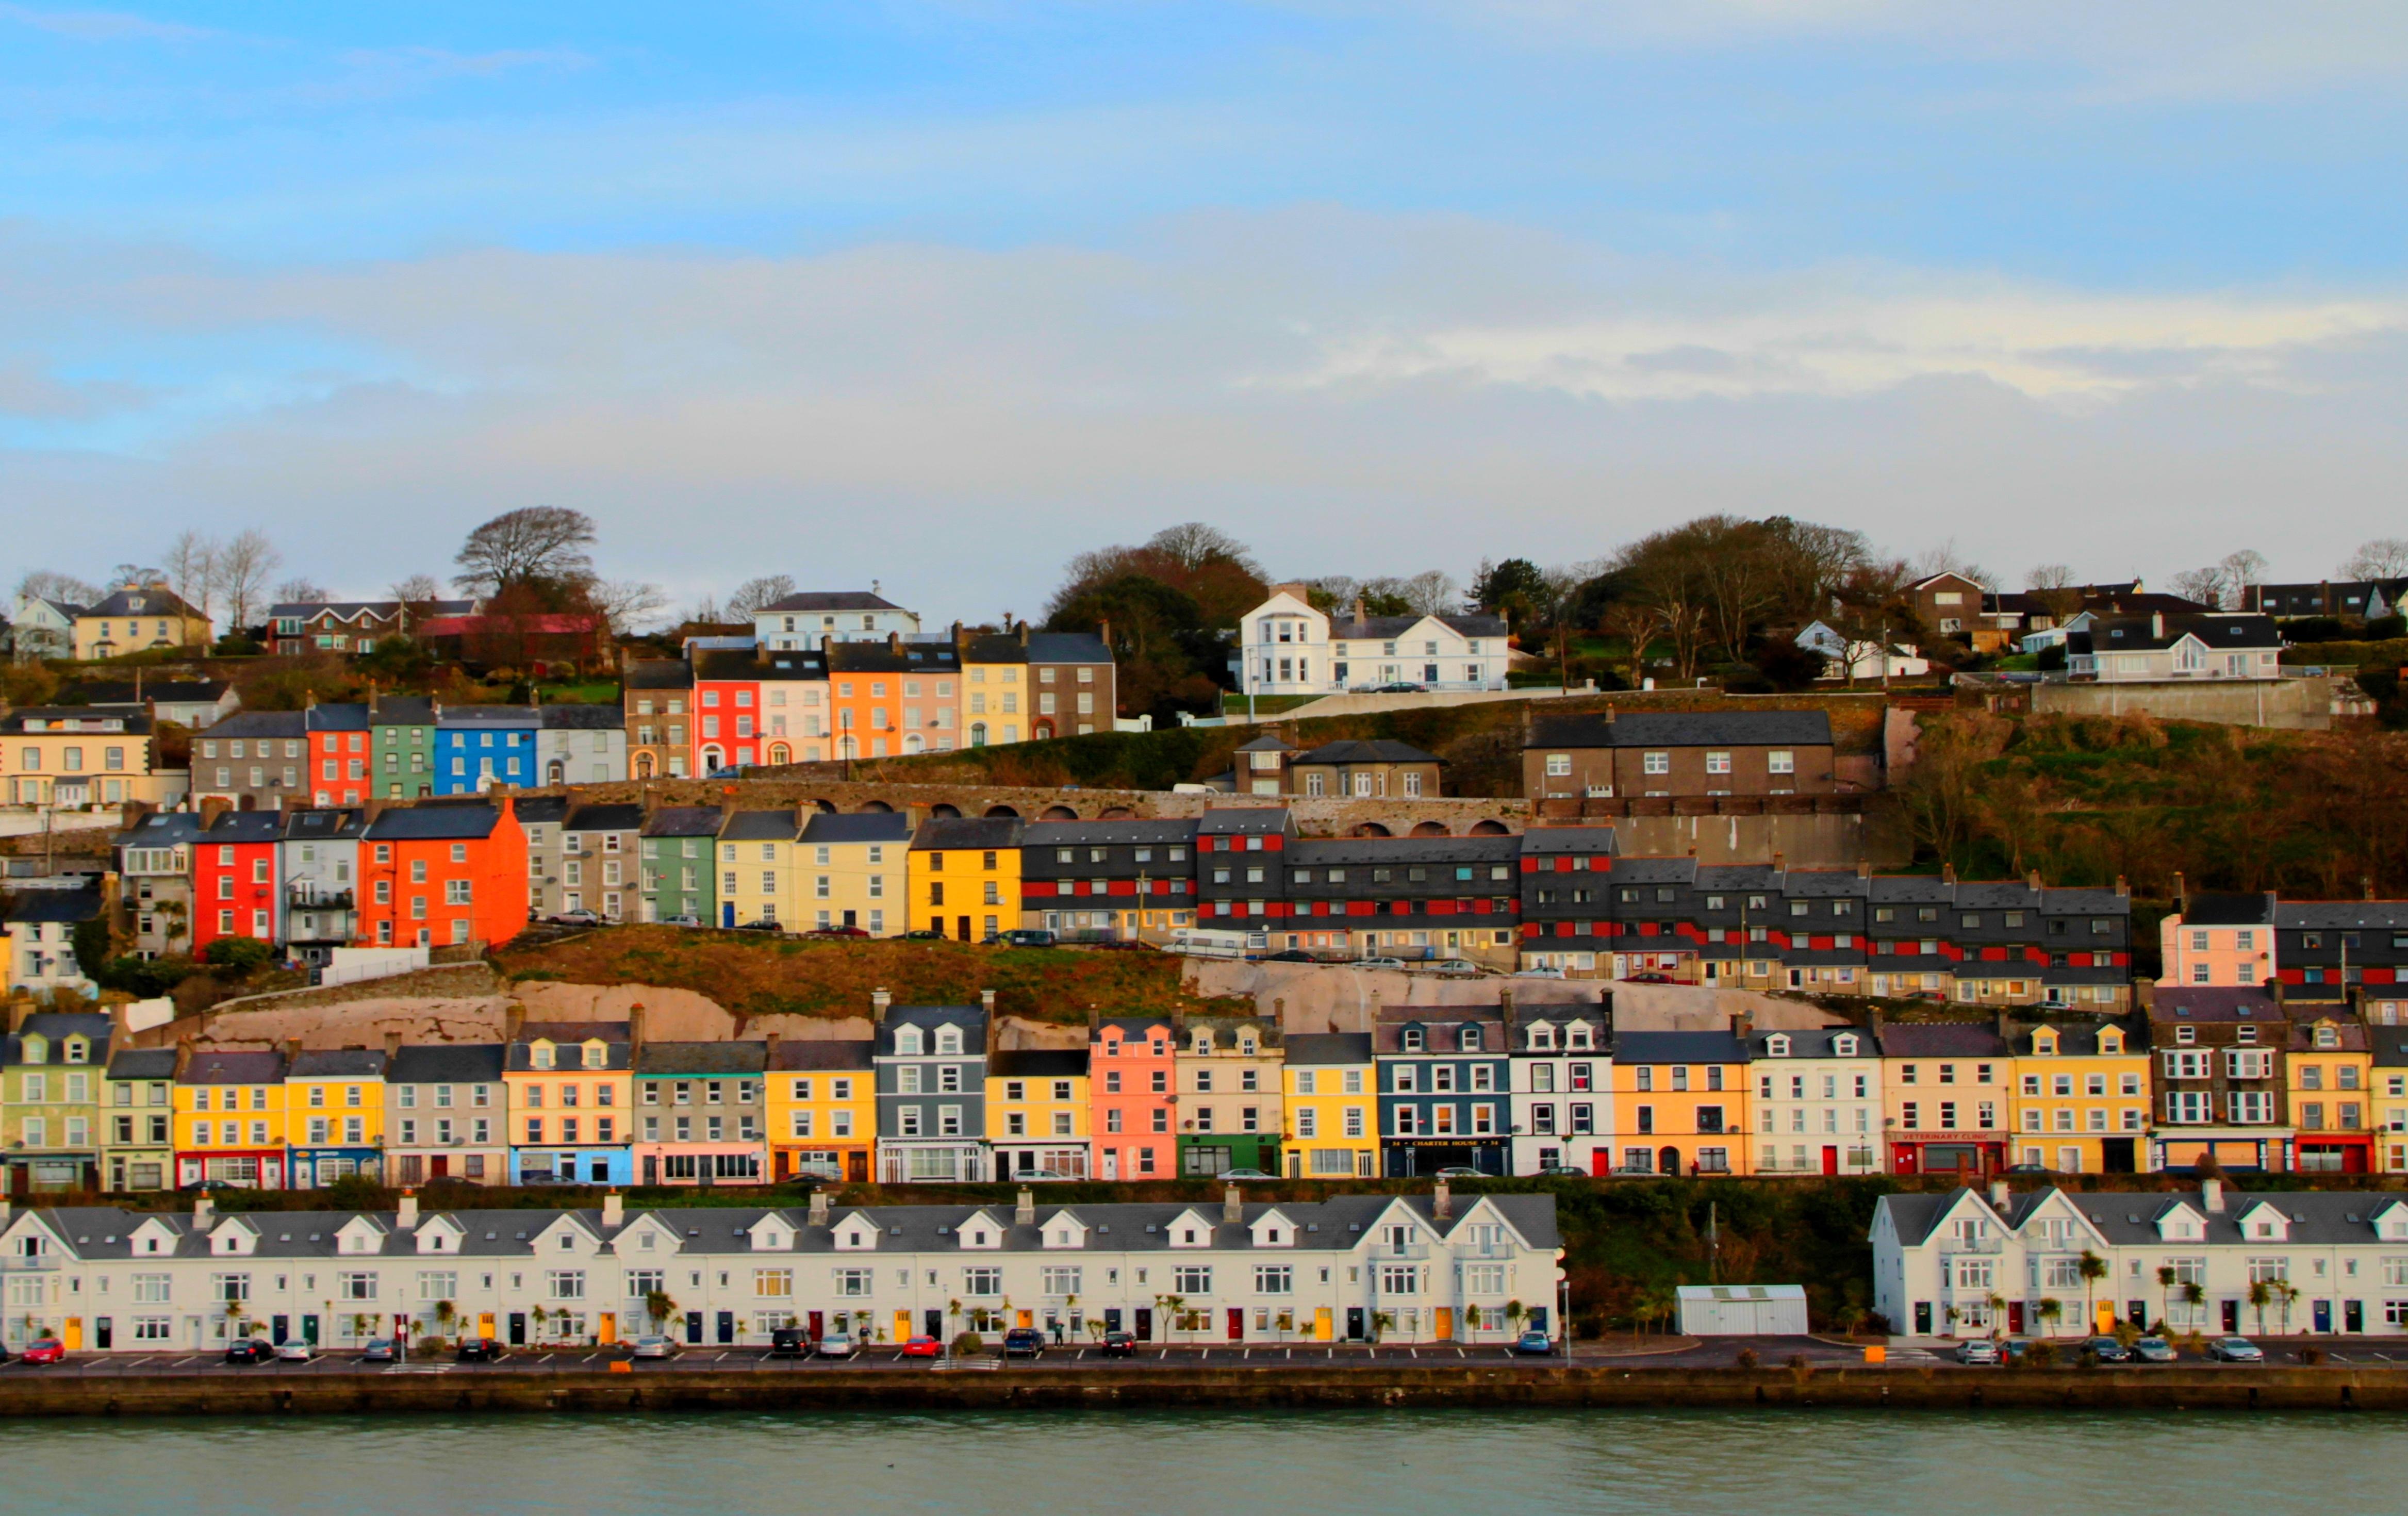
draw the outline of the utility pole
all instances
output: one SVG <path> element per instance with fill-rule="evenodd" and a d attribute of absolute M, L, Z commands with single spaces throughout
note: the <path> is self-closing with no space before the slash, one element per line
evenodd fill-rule
<path fill-rule="evenodd" d="M 1710 1282 L 1719 1283 L 1719 1254 L 1718 1203 L 1710 1201 L 1710 1215 L 1708 1236 L 1710 1246 Z"/>

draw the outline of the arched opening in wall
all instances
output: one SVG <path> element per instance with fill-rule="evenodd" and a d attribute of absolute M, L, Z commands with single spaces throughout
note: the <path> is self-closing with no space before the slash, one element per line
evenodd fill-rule
<path fill-rule="evenodd" d="M 1008 805 L 996 805 L 985 810 L 982 815 L 988 819 L 1019 819 L 1020 815 L 1016 808 Z"/>
<path fill-rule="evenodd" d="M 1048 808 L 1041 813 L 1039 819 L 1045 822 L 1061 822 L 1075 821 L 1079 819 L 1077 812 L 1072 808 L 1066 806 L 1055 805 Z"/>
<path fill-rule="evenodd" d="M 724 755 L 723 750 L 716 747 L 705 747 L 699 753 L 699 762 L 702 772 L 705 776 L 710 776 L 724 765 Z"/>
<path fill-rule="evenodd" d="M 1444 837 L 1451 834 L 1444 823 L 1435 821 L 1426 820 L 1413 825 L 1409 835 L 1415 837 Z"/>
<path fill-rule="evenodd" d="M 792 762 L 790 745 L 783 743 L 772 744 L 768 751 L 767 762 L 772 765 L 782 765 Z"/>
<path fill-rule="evenodd" d="M 563 784 L 565 780 L 566 765 L 563 761 L 555 759 L 549 763 L 547 770 L 547 783 L 555 786 Z"/>
<path fill-rule="evenodd" d="M 963 814 L 957 808 L 950 804 L 939 803 L 931 807 L 928 813 L 930 818 L 941 820 L 959 819 Z"/>
<path fill-rule="evenodd" d="M 1394 835 L 1386 826 L 1375 822 L 1363 822 L 1354 827 L 1349 835 L 1355 837 L 1388 837 Z"/>
<path fill-rule="evenodd" d="M 969 739 L 971 747 L 985 747 L 988 741 L 988 728 L 984 722 L 972 722 L 969 729 Z"/>
<path fill-rule="evenodd" d="M 838 814 L 839 808 L 836 803 L 824 797 L 807 803 L 807 808 L 822 814 Z"/>
<path fill-rule="evenodd" d="M 647 779 L 654 777 L 654 760 L 651 753 L 639 753 L 637 758 L 635 765 L 635 779 Z"/>
<path fill-rule="evenodd" d="M 1124 806 L 1115 806 L 1105 809 L 1099 814 L 1098 820 L 1109 821 L 1132 820 L 1137 818 L 1133 808 Z"/>
<path fill-rule="evenodd" d="M 873 799 L 863 803 L 858 813 L 868 814 L 892 814 L 895 808 L 886 802 Z"/>
<path fill-rule="evenodd" d="M 1472 825 L 1469 830 L 1469 836 L 1501 836 L 1510 835 L 1510 828 L 1502 822 L 1493 819 L 1483 819 Z"/>
<path fill-rule="evenodd" d="M 908 754 L 916 754 L 923 751 L 924 744 L 922 737 L 917 733 L 907 735 L 904 740 L 904 752 Z"/>

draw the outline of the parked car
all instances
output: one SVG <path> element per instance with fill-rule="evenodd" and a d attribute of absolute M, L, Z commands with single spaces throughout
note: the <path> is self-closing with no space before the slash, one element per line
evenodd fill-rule
<path fill-rule="evenodd" d="M 64 1352 L 63 1343 L 59 1338 L 46 1337 L 37 1339 L 25 1347 L 20 1355 L 23 1363 L 29 1366 L 58 1365 L 64 1361 Z"/>
<path fill-rule="evenodd" d="M 944 1356 L 944 1346 L 940 1340 L 933 1337 L 923 1335 L 910 1337 L 902 1346 L 901 1356 L 913 1357 L 940 1358 Z"/>
<path fill-rule="evenodd" d="M 1573 1166 L 1556 1164 L 1541 1166 L 1537 1172 L 1541 1177 L 1570 1177 L 1584 1178 L 1591 1177 L 1587 1171 Z"/>
<path fill-rule="evenodd" d="M 1020 1170 L 1010 1177 L 1013 1180 L 1031 1182 L 1063 1182 L 1074 1180 L 1075 1176 L 1062 1171 L 1047 1168 Z"/>
<path fill-rule="evenodd" d="M 1320 961 L 1312 953 L 1298 949 L 1290 949 L 1268 954 L 1262 962 L 1312 964 Z"/>
<path fill-rule="evenodd" d="M 946 940 L 946 933 L 933 929 L 915 929 L 903 934 L 904 940 L 918 941 L 939 941 Z"/>
<path fill-rule="evenodd" d="M 4 1345 L 0 1345 L 0 1365 L 4 1365 L 13 1360 L 16 1355 L 10 1353 Z"/>
<path fill-rule="evenodd" d="M 2214 1340 L 2209 1345 L 2209 1355 L 2219 1362 L 2237 1363 L 2262 1363 L 2265 1355 L 2258 1346 L 2244 1338 L 2237 1337 L 2228 1337 Z"/>
<path fill-rule="evenodd" d="M 670 1338 L 661 1335 L 644 1335 L 634 1338 L 632 1348 L 632 1356 L 637 1359 L 668 1359 L 676 1354 Z M 780 1355 L 779 1339 L 786 1336 L 784 1332 L 773 1333 L 772 1355 Z"/>
<path fill-rule="evenodd" d="M 568 925 L 595 925 L 600 923 L 601 917 L 591 909 L 576 908 L 558 913 L 550 918 L 552 923 Z"/>
<path fill-rule="evenodd" d="M 830 938 L 867 938 L 871 935 L 866 930 L 855 926 L 831 925 L 813 929 L 804 935 L 810 937 Z"/>
<path fill-rule="evenodd" d="M 271 1361 L 275 1356 L 275 1348 L 263 1338 L 242 1338 L 229 1344 L 224 1356 L 228 1364 L 252 1365 Z M 25 1352 L 30 1362 L 35 1349 L 30 1347 Z"/>
<path fill-rule="evenodd" d="M 311 1361 L 315 1355 L 313 1346 L 303 1340 L 294 1339 L 277 1345 L 275 1357 L 281 1362 L 297 1362 L 306 1363 Z"/>
<path fill-rule="evenodd" d="M 1566 977 L 1565 971 L 1559 967 L 1542 965 L 1522 968 L 1512 977 L 1540 980 L 1563 980 Z"/>
<path fill-rule="evenodd" d="M 2082 1345 L 2080 1351 L 2093 1354 L 2097 1361 L 2103 1364 L 2117 1364 L 2130 1362 L 2134 1353 L 2114 1337 L 2100 1336 L 2086 1339 Z"/>
<path fill-rule="evenodd" d="M 2015 1164 L 2005 1166 L 2003 1172 L 2009 1175 L 2043 1175 L 2050 1172 L 2042 1164 Z"/>
<path fill-rule="evenodd" d="M 704 923 L 698 916 L 689 913 L 681 913 L 660 918 L 659 924 L 664 924 L 689 928 L 699 927 Z"/>
<path fill-rule="evenodd" d="M 2179 1354 L 2170 1342 L 2162 1337 L 2150 1336 L 2138 1338 L 2131 1347 L 2132 1357 L 2137 1362 L 2146 1364 L 2166 1364 L 2178 1362 Z"/>
<path fill-rule="evenodd" d="M 1370 956 L 1356 960 L 1354 965 L 1359 968 L 1403 971 L 1408 969 L 1408 965 L 1403 960 L 1389 956 Z"/>
<path fill-rule="evenodd" d="M 1058 937 L 1055 932 L 1044 929 L 1012 929 L 1002 934 L 1000 940 L 1002 946 L 1017 948 L 1051 948 L 1058 945 Z"/>
<path fill-rule="evenodd" d="M 1460 976 L 1478 976 L 1482 971 L 1478 965 L 1467 960 L 1456 958 L 1447 958 L 1426 964 L 1422 971 L 1434 974 Z"/>
<path fill-rule="evenodd" d="M 1475 1167 L 1461 1166 L 1450 1166 L 1439 1169 L 1435 1177 L 1452 1180 L 1476 1180 L 1495 1177 L 1485 1174 Z"/>
<path fill-rule="evenodd" d="M 1240 1182 L 1272 1180 L 1278 1179 L 1276 1175 L 1254 1167 L 1240 1167 L 1224 1170 L 1217 1177 L 1225 1180 Z"/>
<path fill-rule="evenodd" d="M 1555 1352 L 1555 1346 L 1546 1332 L 1534 1329 L 1522 1333 L 1513 1343 L 1511 1351 L 1516 1355 L 1532 1356 L 1551 1355 Z"/>
<path fill-rule="evenodd" d="M 783 931 L 782 924 L 772 919 L 762 919 L 738 924 L 734 930 L 749 932 L 761 932 L 779 933 Z"/>
<path fill-rule="evenodd" d="M 849 1333 L 838 1331 L 828 1331 L 820 1338 L 817 1350 L 818 1356 L 835 1358 L 850 1358 L 855 1354 L 855 1346 Z"/>
<path fill-rule="evenodd" d="M 1990 1339 L 1969 1339 L 1959 1344 L 1956 1354 L 1959 1363 L 1965 1365 L 1996 1366 L 2001 1362 L 2001 1356 L 1998 1344 Z"/>
<path fill-rule="evenodd" d="M 1005 1357 L 1025 1357 L 1033 1359 L 1041 1356 L 1045 1346 L 1045 1337 L 1039 1329 L 1031 1327 L 1017 1327 L 1007 1330 L 1004 1337 L 1003 1349 Z"/>
<path fill-rule="evenodd" d="M 2010 1366 L 2019 1365 L 2028 1358 L 2033 1348 L 2032 1340 L 2024 1338 L 2009 1338 L 2001 1345 L 2004 1361 Z"/>
<path fill-rule="evenodd" d="M 1656 972 L 1641 972 L 1625 976 L 1625 982 L 1647 984 L 1668 984 L 1675 982 L 1671 976 Z"/>
<path fill-rule="evenodd" d="M 455 1353 L 456 1362 L 498 1362 L 507 1355 L 507 1351 L 499 1339 L 484 1337 L 464 1337 L 459 1340 Z"/>
<path fill-rule="evenodd" d="M 1101 1341 L 1101 1355 L 1105 1357 L 1133 1357 L 1136 1353 L 1137 1340 L 1133 1335 L 1125 1331 L 1107 1331 Z"/>
<path fill-rule="evenodd" d="M 361 1355 L 363 1362 L 374 1362 L 390 1363 L 397 1361 L 396 1344 L 394 1339 L 380 1337 L 371 1339 L 366 1343 Z"/>
<path fill-rule="evenodd" d="M 1425 687 L 1421 684 L 1410 682 L 1394 682 L 1374 687 L 1369 693 L 1389 694 L 1416 693 L 1425 693 Z"/>

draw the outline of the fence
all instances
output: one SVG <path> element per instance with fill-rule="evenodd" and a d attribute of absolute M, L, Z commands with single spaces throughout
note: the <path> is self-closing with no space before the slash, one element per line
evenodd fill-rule
<path fill-rule="evenodd" d="M 319 972 L 316 982 L 321 986 L 335 986 L 404 975 L 430 967 L 430 949 L 420 947 L 366 949 L 338 948 L 331 950 L 330 962 Z"/>

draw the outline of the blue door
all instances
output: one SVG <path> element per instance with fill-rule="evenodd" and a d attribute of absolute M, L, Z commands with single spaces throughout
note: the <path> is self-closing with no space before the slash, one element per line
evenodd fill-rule
<path fill-rule="evenodd" d="M 735 908 L 732 902 L 726 902 L 722 905 L 722 927 L 727 929 L 732 929 L 737 924 Z"/>
<path fill-rule="evenodd" d="M 2332 1311 L 2330 1299 L 2318 1299 L 2314 1302 L 2314 1330 L 2318 1335 L 2329 1335 L 2332 1330 Z"/>

